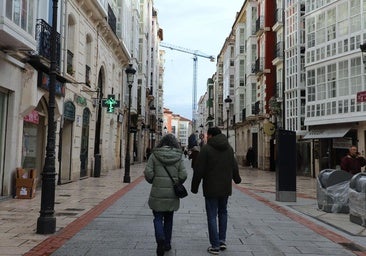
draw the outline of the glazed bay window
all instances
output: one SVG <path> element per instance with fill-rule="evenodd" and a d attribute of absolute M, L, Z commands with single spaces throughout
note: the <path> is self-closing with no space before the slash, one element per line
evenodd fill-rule
<path fill-rule="evenodd" d="M 6 0 L 6 17 L 11 20 L 17 25 L 30 34 L 34 33 L 35 24 L 34 13 L 35 4 L 35 0 Z"/>

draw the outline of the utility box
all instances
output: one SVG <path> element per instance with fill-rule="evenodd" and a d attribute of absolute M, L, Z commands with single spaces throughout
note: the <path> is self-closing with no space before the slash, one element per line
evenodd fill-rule
<path fill-rule="evenodd" d="M 36 171 L 35 169 L 31 169 L 28 171 L 22 168 L 17 168 L 16 173 L 16 197 L 14 198 L 21 199 L 30 199 L 35 197 L 36 183 Z"/>
<path fill-rule="evenodd" d="M 276 201 L 285 202 L 296 202 L 296 133 L 292 131 L 285 130 L 279 129 L 276 134 Z"/>

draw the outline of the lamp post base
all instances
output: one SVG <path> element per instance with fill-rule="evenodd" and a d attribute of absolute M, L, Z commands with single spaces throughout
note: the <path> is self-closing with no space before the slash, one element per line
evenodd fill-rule
<path fill-rule="evenodd" d="M 125 171 L 123 181 L 125 183 L 130 183 L 131 178 L 130 177 L 130 158 L 128 153 L 126 154 L 125 163 Z M 127 144 L 129 144 L 128 142 Z"/>
<path fill-rule="evenodd" d="M 56 227 L 56 218 L 52 216 L 42 216 L 38 218 L 37 223 L 37 234 L 51 234 L 55 233 Z"/>
<path fill-rule="evenodd" d="M 130 176 L 124 176 L 123 182 L 126 183 L 130 183 L 131 179 Z"/>

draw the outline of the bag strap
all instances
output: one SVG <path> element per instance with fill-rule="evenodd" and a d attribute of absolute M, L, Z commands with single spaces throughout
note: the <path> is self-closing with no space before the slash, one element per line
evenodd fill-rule
<path fill-rule="evenodd" d="M 164 164 L 163 166 L 171 180 L 172 180 L 173 184 L 175 184 L 176 183 L 172 177 L 170 173 Z"/>

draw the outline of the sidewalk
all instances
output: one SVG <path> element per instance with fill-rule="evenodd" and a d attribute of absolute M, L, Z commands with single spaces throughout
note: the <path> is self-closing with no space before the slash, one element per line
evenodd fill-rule
<path fill-rule="evenodd" d="M 71 255 L 107 255 L 155 255 L 155 245 L 151 212 L 147 205 L 147 197 L 150 187 L 141 177 L 145 164 L 131 165 L 131 184 L 122 184 L 123 170 L 108 171 L 99 178 L 90 178 L 56 187 L 56 204 L 55 204 L 57 232 L 52 235 L 39 235 L 35 234 L 40 205 L 40 190 L 35 199 L 29 200 L 12 199 L 0 202 L 0 255 L 35 255 Z M 242 184 L 235 186 L 229 205 L 228 250 L 221 255 L 366 255 L 362 247 L 366 247 L 364 227 L 349 222 L 347 214 L 329 214 L 317 210 L 316 200 L 315 179 L 298 176 L 297 187 L 298 202 L 275 202 L 275 173 L 261 171 L 248 168 L 241 168 Z M 208 255 L 206 251 L 208 244 L 204 202 L 200 191 L 197 196 L 190 194 L 188 198 L 182 200 L 181 208 L 175 215 L 173 250 L 165 255 Z M 189 174 L 191 175 L 190 162 L 185 160 Z"/>

